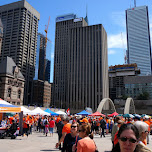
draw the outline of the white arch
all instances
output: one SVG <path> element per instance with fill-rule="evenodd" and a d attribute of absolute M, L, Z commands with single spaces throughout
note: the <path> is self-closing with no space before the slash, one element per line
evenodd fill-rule
<path fill-rule="evenodd" d="M 106 102 L 109 102 L 111 105 L 114 112 L 116 112 L 116 110 L 114 104 L 110 98 L 106 98 L 102 99 L 102 100 L 99 105 L 97 111 L 101 113 L 102 113 L 103 107 Z"/>
<path fill-rule="evenodd" d="M 125 105 L 124 114 L 129 114 L 130 110 L 132 112 L 130 113 L 135 113 L 135 109 L 134 102 L 132 98 L 127 98 Z"/>

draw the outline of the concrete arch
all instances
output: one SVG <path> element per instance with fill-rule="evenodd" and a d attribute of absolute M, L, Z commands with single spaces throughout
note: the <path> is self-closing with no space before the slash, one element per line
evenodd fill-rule
<path fill-rule="evenodd" d="M 103 107 L 105 103 L 109 102 L 111 106 L 113 111 L 116 112 L 116 110 L 114 104 L 110 98 L 106 98 L 102 99 L 102 100 L 99 104 L 98 108 L 97 109 L 98 112 L 102 113 Z"/>
<path fill-rule="evenodd" d="M 135 109 L 134 102 L 132 98 L 127 98 L 125 105 L 124 114 L 129 114 L 130 113 L 134 114 L 135 113 Z"/>

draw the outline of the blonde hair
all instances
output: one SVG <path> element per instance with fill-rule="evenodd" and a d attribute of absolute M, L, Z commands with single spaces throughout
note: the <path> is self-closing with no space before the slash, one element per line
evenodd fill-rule
<path fill-rule="evenodd" d="M 146 122 L 140 121 L 136 121 L 134 124 L 137 128 L 139 132 L 140 137 L 142 133 L 143 132 L 148 131 L 148 126 L 149 128 L 148 124 L 144 123 Z"/>

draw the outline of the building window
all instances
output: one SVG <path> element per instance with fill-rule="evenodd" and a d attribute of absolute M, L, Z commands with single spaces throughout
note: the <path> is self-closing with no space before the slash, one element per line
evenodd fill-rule
<path fill-rule="evenodd" d="M 20 105 L 20 102 L 17 102 L 17 105 Z"/>
<path fill-rule="evenodd" d="M 18 93 L 18 99 L 22 98 L 21 97 L 21 90 L 19 90 Z"/>
<path fill-rule="evenodd" d="M 7 98 L 8 97 L 12 98 L 11 97 L 11 88 L 8 88 Z"/>

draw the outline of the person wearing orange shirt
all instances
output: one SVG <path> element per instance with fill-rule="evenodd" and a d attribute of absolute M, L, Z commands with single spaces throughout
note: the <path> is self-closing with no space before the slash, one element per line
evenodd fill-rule
<path fill-rule="evenodd" d="M 69 118 L 68 117 L 64 119 L 63 118 L 63 123 L 64 125 L 62 131 L 62 136 L 59 141 L 60 142 L 56 143 L 56 147 L 57 149 L 62 142 L 63 142 L 66 135 L 66 134 L 71 133 L 71 124 L 69 122 Z"/>
<path fill-rule="evenodd" d="M 28 138 L 28 131 L 27 118 L 25 115 L 23 118 L 23 135 L 26 134 Z"/>

